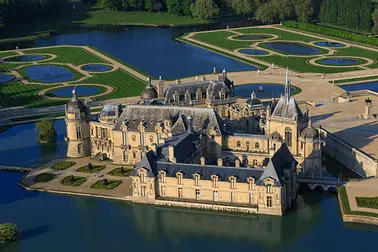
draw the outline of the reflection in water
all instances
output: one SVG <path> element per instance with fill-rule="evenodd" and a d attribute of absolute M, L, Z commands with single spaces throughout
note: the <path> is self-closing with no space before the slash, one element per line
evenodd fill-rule
<path fill-rule="evenodd" d="M 262 44 L 264 47 L 270 49 L 275 50 L 281 52 L 285 54 L 296 55 L 314 55 L 319 54 L 322 52 L 317 48 L 313 47 L 294 42 L 267 42 Z"/>
<path fill-rule="evenodd" d="M 61 82 L 73 80 L 75 76 L 71 71 L 62 66 L 48 65 L 39 65 L 35 66 L 31 66 L 24 69 L 24 71 L 33 81 L 37 81 L 50 83 L 57 82 Z"/>

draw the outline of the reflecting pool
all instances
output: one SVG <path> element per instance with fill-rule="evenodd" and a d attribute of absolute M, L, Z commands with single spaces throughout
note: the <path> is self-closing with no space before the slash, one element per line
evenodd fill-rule
<path fill-rule="evenodd" d="M 318 63 L 328 65 L 343 66 L 358 65 L 363 63 L 361 60 L 352 58 L 343 58 L 339 57 L 341 58 L 328 58 L 317 60 Z"/>
<path fill-rule="evenodd" d="M 250 34 L 248 35 L 243 35 L 235 36 L 234 39 L 243 40 L 260 40 L 272 38 L 272 36 L 266 35 Z"/>
<path fill-rule="evenodd" d="M 99 31 L 84 31 L 54 36 L 44 39 L 35 40 L 35 46 L 64 45 L 68 44 L 77 45 L 93 46 L 145 72 L 149 75 L 157 78 L 161 75 L 163 79 L 172 80 L 188 76 L 194 76 L 213 72 L 214 65 L 219 71 L 225 67 L 228 71 L 234 71 L 257 70 L 256 67 L 217 54 L 176 40 L 174 38 L 181 35 L 186 32 L 197 29 L 192 27 L 164 28 L 142 27 L 129 27 L 125 28 L 111 29 Z"/>
<path fill-rule="evenodd" d="M 239 85 L 235 86 L 235 92 L 237 96 L 242 97 L 248 98 L 250 97 L 252 92 L 255 91 L 257 98 L 265 98 L 280 97 L 280 95 L 284 93 L 285 89 L 283 84 L 271 84 L 261 83 L 258 83 L 254 84 L 249 84 Z M 291 88 L 291 93 L 295 93 L 295 88 Z"/>
<path fill-rule="evenodd" d="M 11 81 L 15 79 L 15 76 L 8 74 L 0 73 L 0 84 L 3 83 L 5 83 Z"/>
<path fill-rule="evenodd" d="M 37 141 L 37 134 L 36 127 L 34 123 L 25 124 L 13 126 L 13 127 L 0 134 L 0 165 L 8 165 L 19 166 L 36 167 L 49 161 L 56 158 L 62 158 L 66 156 L 67 144 L 64 139 L 66 132 L 66 128 L 64 120 L 56 120 L 54 124 L 57 134 L 56 143 L 46 144 L 39 144 Z"/>
<path fill-rule="evenodd" d="M 93 86 L 77 86 L 76 85 L 75 90 L 78 96 L 90 96 L 99 93 L 100 91 L 99 87 Z M 51 93 L 53 96 L 62 97 L 71 97 L 72 95 L 72 91 L 74 87 L 64 87 L 62 88 L 58 88 L 53 90 Z"/>
<path fill-rule="evenodd" d="M 315 42 L 314 44 L 318 46 L 329 47 L 337 48 L 344 47 L 345 47 L 345 44 L 340 43 L 336 42 L 318 41 L 320 42 Z"/>
<path fill-rule="evenodd" d="M 375 82 L 369 82 L 357 84 L 343 85 L 338 86 L 341 88 L 342 88 L 347 91 L 352 91 L 365 90 L 369 90 L 373 91 L 378 92 L 378 81 L 373 81 Z"/>
<path fill-rule="evenodd" d="M 86 65 L 80 68 L 83 69 L 81 70 L 92 72 L 103 72 L 108 71 L 112 69 L 112 66 L 101 64 L 89 64 L 87 65 Z"/>
<path fill-rule="evenodd" d="M 306 45 L 294 42 L 267 42 L 260 44 L 262 47 L 280 52 L 280 53 L 292 55 L 312 55 L 321 54 L 322 52 L 320 49 Z"/>
<path fill-rule="evenodd" d="M 64 67 L 63 66 L 49 65 L 38 65 L 34 66 L 31 66 L 24 69 L 24 71 L 29 77 L 35 81 L 51 83 L 56 82 L 63 82 L 73 80 L 75 77 L 74 73 L 73 73 Z"/>
<path fill-rule="evenodd" d="M 253 55 L 265 55 L 269 54 L 269 52 L 264 50 L 256 49 L 240 49 L 239 52 L 244 54 Z"/>
<path fill-rule="evenodd" d="M 19 55 L 21 56 L 17 56 L 8 58 L 5 59 L 6 62 L 23 62 L 36 61 L 43 60 L 48 58 L 48 56 L 44 55 Z"/>

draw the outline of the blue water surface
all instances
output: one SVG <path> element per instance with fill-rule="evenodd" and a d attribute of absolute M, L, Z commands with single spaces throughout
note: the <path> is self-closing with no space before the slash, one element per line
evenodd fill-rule
<path fill-rule="evenodd" d="M 89 64 L 84 66 L 80 69 L 87 71 L 92 72 L 103 72 L 111 70 L 112 68 L 111 66 L 102 64 Z"/>
<path fill-rule="evenodd" d="M 99 88 L 94 86 L 76 86 L 75 89 L 77 95 L 80 96 L 90 96 L 98 93 L 99 92 Z M 54 95 L 60 97 L 71 97 L 72 95 L 72 91 L 74 87 L 62 87 L 64 88 L 59 88 L 54 90 L 52 93 Z"/>
<path fill-rule="evenodd" d="M 266 55 L 270 52 L 264 50 L 256 49 L 242 49 L 238 51 L 241 53 L 251 55 Z"/>
<path fill-rule="evenodd" d="M 43 82 L 51 83 L 56 82 L 64 82 L 69 81 L 74 79 L 75 75 L 70 71 L 64 67 L 63 66 L 47 65 L 35 65 L 37 66 L 32 66 L 25 68 L 24 72 L 31 78 L 34 80 L 32 81 Z"/>
<path fill-rule="evenodd" d="M 326 58 L 318 61 L 322 64 L 329 65 L 341 66 L 358 65 L 362 63 L 362 61 L 358 59 L 348 58 Z"/>
<path fill-rule="evenodd" d="M 47 59 L 47 56 L 45 55 L 22 55 L 18 56 L 12 57 L 5 59 L 5 61 L 10 62 L 22 62 L 37 61 L 45 59 Z"/>
<path fill-rule="evenodd" d="M 365 90 L 369 90 L 373 91 L 378 92 L 378 81 L 374 81 L 372 82 L 361 83 L 357 84 L 343 85 L 338 86 L 340 87 L 347 91 L 352 91 Z"/>
<path fill-rule="evenodd" d="M 262 44 L 265 48 L 266 48 L 281 52 L 281 53 L 285 54 L 294 55 L 313 55 L 320 54 L 321 50 L 317 48 L 302 44 L 294 42 L 266 42 Z"/>
<path fill-rule="evenodd" d="M 320 42 L 315 42 L 314 44 L 319 46 L 328 47 L 338 48 L 345 47 L 345 44 L 335 42 L 319 41 Z"/>
<path fill-rule="evenodd" d="M 0 84 L 3 83 L 5 83 L 13 80 L 16 78 L 12 75 L 8 74 L 0 73 Z"/>

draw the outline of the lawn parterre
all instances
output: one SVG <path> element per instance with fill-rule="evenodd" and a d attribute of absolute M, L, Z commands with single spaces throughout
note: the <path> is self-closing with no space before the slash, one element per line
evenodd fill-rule
<path fill-rule="evenodd" d="M 122 181 L 120 180 L 112 180 L 104 179 L 96 182 L 95 184 L 91 185 L 91 188 L 95 189 L 110 190 L 114 189 L 116 187 L 122 183 Z"/>
<path fill-rule="evenodd" d="M 90 164 L 83 166 L 79 168 L 76 170 L 77 172 L 90 173 L 97 173 L 104 169 L 105 167 L 106 166 L 98 165 L 88 165 Z"/>
<path fill-rule="evenodd" d="M 358 207 L 370 208 L 374 209 L 378 209 L 378 197 L 356 197 L 356 199 Z"/>
<path fill-rule="evenodd" d="M 71 161 L 65 161 L 58 163 L 50 167 L 50 169 L 57 170 L 65 170 L 69 168 L 70 167 L 71 167 L 76 164 L 75 162 Z"/>
<path fill-rule="evenodd" d="M 79 186 L 84 183 L 87 179 L 84 177 L 76 176 L 70 175 L 72 176 L 68 176 L 62 179 L 60 183 L 63 185 L 70 186 Z"/>
<path fill-rule="evenodd" d="M 130 176 L 131 173 L 134 169 L 130 167 L 120 167 L 115 169 L 108 173 L 111 175 L 115 176 L 126 177 Z"/>
<path fill-rule="evenodd" d="M 54 180 L 55 175 L 50 173 L 42 173 L 40 174 L 39 174 L 35 177 L 33 181 L 37 183 L 43 183 L 51 181 L 53 178 Z"/>
<path fill-rule="evenodd" d="M 345 187 L 344 186 L 340 186 L 338 189 L 339 197 L 341 204 L 341 206 L 343 209 L 344 214 L 357 215 L 374 217 L 378 218 L 378 214 L 370 212 L 364 212 L 356 211 L 352 211 L 350 208 L 347 192 Z"/>

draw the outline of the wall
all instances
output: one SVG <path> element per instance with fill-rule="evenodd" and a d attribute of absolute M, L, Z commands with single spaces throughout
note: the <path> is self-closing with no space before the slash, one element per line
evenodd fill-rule
<path fill-rule="evenodd" d="M 325 144 L 322 148 L 324 152 L 334 158 L 341 163 L 361 176 L 366 177 L 377 176 L 377 170 L 378 166 L 376 160 L 367 154 L 357 149 L 345 142 L 335 136 L 324 129 L 320 129 L 321 137 Z"/>

